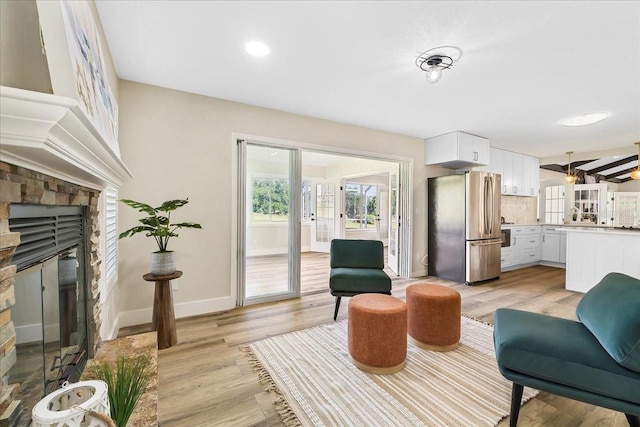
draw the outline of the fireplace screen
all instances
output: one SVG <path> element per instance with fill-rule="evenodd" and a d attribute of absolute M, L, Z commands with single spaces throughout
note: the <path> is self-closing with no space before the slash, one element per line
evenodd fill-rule
<path fill-rule="evenodd" d="M 18 385 L 16 390 L 23 409 L 21 419 L 13 425 L 28 426 L 31 420 L 31 409 L 43 396 L 59 388 L 64 381 L 74 382 L 78 380 L 88 359 L 87 287 L 84 274 L 86 254 L 83 238 L 83 208 L 58 208 L 62 211 L 52 211 L 50 206 L 44 211 L 47 215 L 34 217 L 34 212 L 29 212 L 29 217 L 15 218 L 12 205 L 10 228 L 21 233 L 21 241 L 14 257 L 14 263 L 18 265 L 14 288 L 16 302 L 11 312 L 16 338 L 16 362 L 9 372 L 9 383 Z"/>

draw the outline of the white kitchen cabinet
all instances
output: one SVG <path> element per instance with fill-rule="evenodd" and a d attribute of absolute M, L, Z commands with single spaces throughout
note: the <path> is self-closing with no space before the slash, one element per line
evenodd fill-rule
<path fill-rule="evenodd" d="M 559 262 L 563 264 L 566 264 L 567 252 L 567 234 L 566 230 L 561 229 L 560 232 L 560 247 L 559 258 Z"/>
<path fill-rule="evenodd" d="M 542 229 L 541 256 L 541 261 L 560 263 L 560 253 L 561 249 L 560 238 L 560 231 L 554 227 L 543 226 Z M 565 246 L 566 244 L 566 232 L 565 234 Z"/>
<path fill-rule="evenodd" d="M 511 230 L 511 246 L 502 248 L 501 267 L 503 271 L 511 269 L 511 267 L 521 265 L 528 265 L 536 263 L 540 261 L 541 252 L 540 241 L 540 226 L 534 225 L 532 226 L 515 226 L 509 227 Z"/>
<path fill-rule="evenodd" d="M 517 264 L 515 260 L 514 253 L 513 249 L 510 247 L 504 247 L 502 248 L 501 249 L 501 270 L 503 270 L 507 269 L 512 266 Z"/>
<path fill-rule="evenodd" d="M 477 166 L 488 165 L 490 160 L 489 140 L 478 136 L 469 134 L 462 132 L 452 132 L 447 134 L 425 139 L 425 165 L 436 165 L 454 169 Z"/>
<path fill-rule="evenodd" d="M 523 195 L 528 196 L 538 196 L 540 188 L 540 171 L 539 158 L 524 155 L 523 158 L 523 185 L 522 187 Z"/>
<path fill-rule="evenodd" d="M 490 164 L 481 170 L 497 173 L 502 176 L 502 183 L 501 194 L 506 195 L 531 196 L 538 196 L 539 190 L 539 159 L 534 157 L 495 148 L 490 148 Z"/>
<path fill-rule="evenodd" d="M 566 206 L 565 211 L 566 218 L 569 218 L 574 207 L 578 209 L 580 213 L 580 217 L 577 222 L 602 225 L 606 225 L 608 221 L 607 204 L 607 184 L 578 184 L 568 186 L 565 199 Z"/>

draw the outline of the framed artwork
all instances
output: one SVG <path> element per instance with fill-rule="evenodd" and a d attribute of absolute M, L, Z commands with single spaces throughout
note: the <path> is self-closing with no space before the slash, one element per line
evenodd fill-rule
<path fill-rule="evenodd" d="M 100 40 L 100 35 L 88 3 L 85 1 L 61 0 L 62 12 L 71 61 L 71 65 L 80 106 L 84 111 L 97 129 L 112 147 L 118 147 L 118 107 L 108 82 L 102 46 Z"/>

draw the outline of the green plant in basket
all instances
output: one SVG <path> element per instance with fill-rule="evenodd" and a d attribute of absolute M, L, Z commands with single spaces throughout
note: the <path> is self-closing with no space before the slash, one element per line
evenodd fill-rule
<path fill-rule="evenodd" d="M 117 427 L 126 427 L 128 421 L 135 408 L 136 405 L 150 381 L 152 375 L 151 366 L 151 360 L 145 354 L 133 357 L 118 356 L 115 366 L 107 362 L 98 362 L 91 367 L 89 371 L 89 375 L 106 383 L 108 388 L 107 392 L 110 405 L 110 414 Z"/>

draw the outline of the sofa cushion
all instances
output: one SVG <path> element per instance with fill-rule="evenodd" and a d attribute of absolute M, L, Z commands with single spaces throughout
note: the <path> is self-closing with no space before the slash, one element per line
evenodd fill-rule
<path fill-rule="evenodd" d="M 344 292 L 353 294 L 364 293 L 389 293 L 391 290 L 391 281 L 389 277 L 383 270 L 375 269 L 353 268 L 332 268 L 330 274 L 330 287 L 332 294 Z"/>
<path fill-rule="evenodd" d="M 358 268 L 376 268 L 382 270 L 384 267 L 384 249 L 381 241 L 371 240 L 357 240 L 335 239 L 331 241 L 330 256 L 330 264 L 331 268 L 341 267 Z"/>
<path fill-rule="evenodd" d="M 609 273 L 598 284 L 586 293 L 578 305 L 576 311 L 577 317 L 595 337 L 613 359 L 621 365 L 636 372 L 640 372 L 640 280 L 620 273 Z"/>
<path fill-rule="evenodd" d="M 548 382 L 546 391 L 555 392 L 554 383 L 600 395 L 640 405 L 640 374 L 626 369 L 614 361 L 593 336 L 580 322 L 534 313 L 510 309 L 497 309 L 494 318 L 494 341 L 498 365 L 502 373 L 508 378 L 509 371 L 540 379 Z"/>

